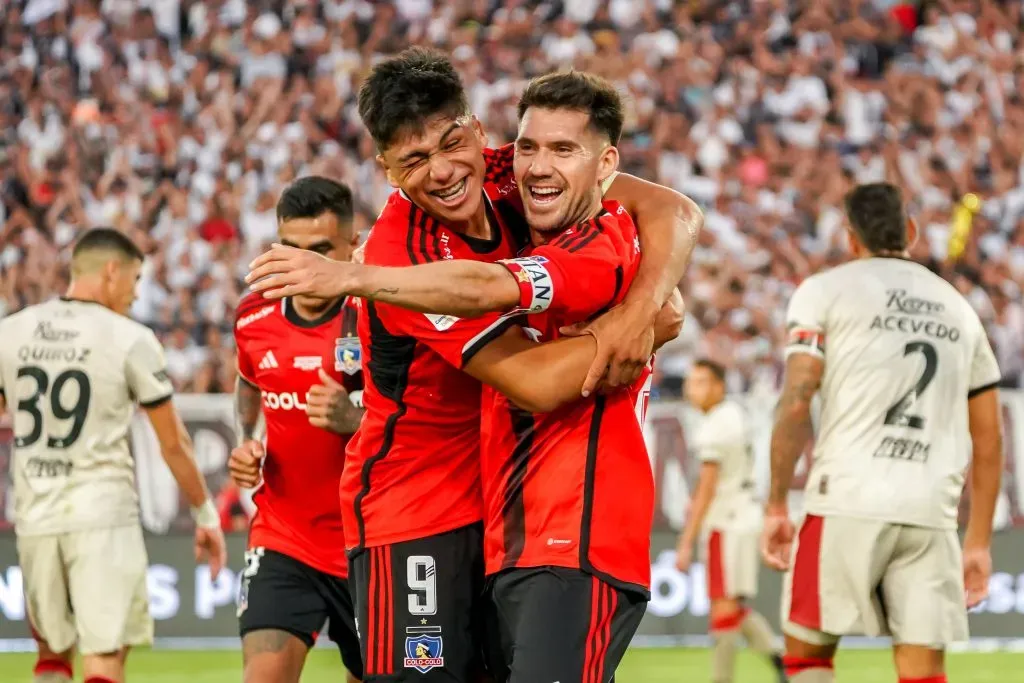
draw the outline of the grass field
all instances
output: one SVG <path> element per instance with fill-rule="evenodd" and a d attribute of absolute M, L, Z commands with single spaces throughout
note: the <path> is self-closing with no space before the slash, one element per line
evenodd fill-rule
<path fill-rule="evenodd" d="M 128 682 L 133 683 L 231 683 L 240 681 L 240 653 L 236 651 L 191 652 L 171 651 L 140 651 L 132 654 L 129 663 Z M 629 652 L 618 672 L 617 683 L 709 683 L 709 651 L 696 649 L 637 649 Z M 1024 680 L 1024 654 L 995 653 L 950 654 L 948 665 L 950 683 L 1010 683 Z M 878 650 L 842 652 L 837 660 L 837 683 L 887 683 L 896 681 L 887 651 Z M 313 653 L 302 679 L 303 683 L 339 683 L 339 661 L 336 653 L 329 650 L 319 650 Z M 35 660 L 32 655 L 0 654 L 0 682 L 5 683 L 31 683 L 30 669 Z M 736 676 L 737 683 L 775 683 L 768 666 L 749 654 L 742 653 Z"/>

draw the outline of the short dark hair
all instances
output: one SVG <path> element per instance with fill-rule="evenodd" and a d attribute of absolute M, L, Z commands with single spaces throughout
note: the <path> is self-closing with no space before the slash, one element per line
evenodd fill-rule
<path fill-rule="evenodd" d="M 448 57 L 439 51 L 415 46 L 375 65 L 359 89 L 358 98 L 358 113 L 380 151 L 394 143 L 399 134 L 407 131 L 421 132 L 429 118 L 439 115 L 445 115 L 456 118 L 469 114 L 468 98 L 459 75 Z"/>
<path fill-rule="evenodd" d="M 724 383 L 726 379 L 726 368 L 721 364 L 707 358 L 701 358 L 694 361 L 693 366 L 695 368 L 703 368 L 708 370 L 719 381 Z"/>
<path fill-rule="evenodd" d="M 872 253 L 885 252 L 899 252 L 905 250 L 908 245 L 906 218 L 901 191 L 898 187 L 889 183 L 871 183 L 857 186 L 847 194 L 844 201 L 846 214 L 853 230 L 860 242 Z"/>
<path fill-rule="evenodd" d="M 72 261 L 89 252 L 100 251 L 111 252 L 121 257 L 125 261 L 143 261 L 145 256 L 141 249 L 137 246 L 133 240 L 126 235 L 112 228 L 101 227 L 88 230 L 79 237 L 72 250 Z"/>
<path fill-rule="evenodd" d="M 618 145 L 624 122 L 623 100 L 613 85 L 601 77 L 589 73 L 574 71 L 557 72 L 538 77 L 530 81 L 518 103 L 518 119 L 522 119 L 527 110 L 532 107 L 548 109 L 571 109 L 589 114 L 591 127 L 608 138 L 612 145 Z"/>
<path fill-rule="evenodd" d="M 353 218 L 353 194 L 347 185 L 322 176 L 307 176 L 298 179 L 289 184 L 279 198 L 276 209 L 278 222 L 301 218 L 315 218 L 329 212 L 334 214 L 341 223 L 351 222 Z"/>

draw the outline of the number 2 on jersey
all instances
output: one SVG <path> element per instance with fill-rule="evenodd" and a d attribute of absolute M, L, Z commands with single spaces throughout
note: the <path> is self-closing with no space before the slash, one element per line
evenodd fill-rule
<path fill-rule="evenodd" d="M 921 416 L 907 413 L 918 397 L 920 397 L 935 377 L 938 364 L 938 356 L 935 348 L 931 343 L 922 341 L 915 341 L 907 344 L 904 349 L 904 357 L 919 351 L 925 358 L 925 368 L 914 386 L 886 411 L 884 424 L 919 429 L 923 429 L 925 424 L 925 418 Z"/>
<path fill-rule="evenodd" d="M 437 611 L 436 580 L 436 566 L 433 556 L 414 555 L 407 558 L 407 585 L 413 592 L 408 595 L 408 605 L 409 613 L 413 615 L 434 615 Z"/>
<path fill-rule="evenodd" d="M 19 367 L 17 378 L 28 377 L 35 381 L 35 387 L 31 395 L 19 401 L 17 405 L 17 411 L 30 414 L 32 421 L 31 429 L 25 435 L 16 435 L 15 446 L 21 448 L 31 446 L 42 437 L 44 418 L 39 407 L 39 399 L 49 391 L 50 413 L 58 420 L 73 420 L 70 429 L 64 436 L 55 437 L 47 434 L 47 448 L 65 449 L 73 445 L 81 434 L 89 406 L 91 395 L 91 386 L 88 376 L 80 369 L 69 369 L 57 374 L 51 388 L 49 375 L 42 369 L 36 366 Z M 68 407 L 62 400 L 62 391 L 68 382 L 74 382 L 77 386 L 77 398 L 73 404 Z"/>

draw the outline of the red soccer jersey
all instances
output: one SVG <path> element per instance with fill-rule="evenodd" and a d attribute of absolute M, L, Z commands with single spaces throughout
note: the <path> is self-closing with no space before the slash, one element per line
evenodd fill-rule
<path fill-rule="evenodd" d="M 251 524 L 248 545 L 272 549 L 332 575 L 347 577 L 347 562 L 338 492 L 349 438 L 310 425 L 304 408 L 308 388 L 319 383 L 318 370 L 322 368 L 351 392 L 362 390 L 362 374 L 357 333 L 357 302 L 353 299 L 341 299 L 317 320 L 305 320 L 296 314 L 289 299 L 271 303 L 258 294 L 249 294 L 239 303 L 235 329 L 239 373 L 243 380 L 260 390 L 266 427 L 266 457 L 263 464 L 262 481 L 253 497 L 257 510 Z"/>
<path fill-rule="evenodd" d="M 618 586 L 648 591 L 650 583 L 649 542 L 653 519 L 654 481 L 641 427 L 650 385 L 650 365 L 642 378 L 629 389 L 574 402 L 548 414 L 531 414 L 514 405 L 498 391 L 485 387 L 482 429 L 482 469 L 485 503 L 485 556 L 488 575 L 510 567 L 562 566 L 581 569 Z M 523 257 L 503 263 L 516 277 L 521 287 L 520 310 L 533 311 L 525 320 L 526 332 L 538 342 L 556 339 L 561 326 L 592 318 L 620 302 L 635 276 L 641 258 L 634 222 L 617 202 L 607 201 L 599 217 L 568 229 L 547 244 L 524 251 Z M 473 342 L 467 357 L 484 344 Z"/>
<path fill-rule="evenodd" d="M 387 304 L 366 302 L 359 313 L 359 332 L 367 378 L 363 400 L 366 413 L 359 431 L 350 443 L 341 488 L 342 507 L 349 548 L 372 547 L 435 535 L 482 520 L 483 509 L 480 484 L 480 383 L 459 370 L 466 341 L 480 335 L 497 334 L 507 322 L 496 315 L 471 320 L 419 313 Z M 367 265 L 404 266 L 456 258 L 491 262 L 513 257 L 528 237 L 519 196 L 512 173 L 512 145 L 486 151 L 487 174 L 484 186 L 487 213 L 494 237 L 487 241 L 467 237 L 440 224 L 398 192 L 392 194 L 372 230 L 364 251 Z"/>

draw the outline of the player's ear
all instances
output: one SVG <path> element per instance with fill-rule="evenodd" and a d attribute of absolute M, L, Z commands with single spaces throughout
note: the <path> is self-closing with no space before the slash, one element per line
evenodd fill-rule
<path fill-rule="evenodd" d="M 472 117 L 470 127 L 473 133 L 477 138 L 482 147 L 486 147 L 488 143 L 488 137 L 479 119 L 474 115 Z"/>
<path fill-rule="evenodd" d="M 400 185 L 391 170 L 382 154 L 378 154 L 375 159 L 384 172 L 389 183 L 392 187 L 398 189 Z"/>
<path fill-rule="evenodd" d="M 916 221 L 912 217 L 907 217 L 906 221 L 907 239 L 907 249 L 913 248 L 920 234 Z"/>
<path fill-rule="evenodd" d="M 603 184 L 617 169 L 619 162 L 619 154 L 616 146 L 608 145 L 600 154 L 598 168 L 598 174 L 599 184 Z"/>
<path fill-rule="evenodd" d="M 847 226 L 846 229 L 846 235 L 850 254 L 855 258 L 859 258 L 863 255 L 864 248 L 857 237 L 855 232 L 851 227 Z"/>

